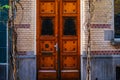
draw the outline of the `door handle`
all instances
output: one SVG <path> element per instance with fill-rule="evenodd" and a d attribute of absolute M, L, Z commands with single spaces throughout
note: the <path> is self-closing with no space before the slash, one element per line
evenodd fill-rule
<path fill-rule="evenodd" d="M 56 49 L 57 52 L 58 50 L 58 44 L 57 42 L 54 46 Z"/>

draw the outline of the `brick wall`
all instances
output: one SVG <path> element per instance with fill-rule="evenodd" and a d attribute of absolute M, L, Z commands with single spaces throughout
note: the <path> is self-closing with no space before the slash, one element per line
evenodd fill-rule
<path fill-rule="evenodd" d="M 93 9 L 92 15 L 91 26 L 91 51 L 95 51 L 97 53 L 101 51 L 103 51 L 107 53 L 109 52 L 111 53 L 115 53 L 113 52 L 118 51 L 120 50 L 119 48 L 112 45 L 111 44 L 111 39 L 115 38 L 113 37 L 114 35 L 114 23 L 113 25 L 114 16 L 113 9 L 114 11 L 113 2 L 115 1 L 111 0 L 93 0 L 93 5 L 92 9 Z M 86 51 L 87 40 L 88 32 L 87 34 L 87 29 L 85 25 L 87 21 L 88 17 L 87 18 L 88 12 L 88 0 L 84 0 L 83 2 L 82 0 L 82 21 L 83 19 L 81 29 L 82 34 L 81 38 L 82 36 L 81 42 L 82 42 L 81 46 L 82 44 L 82 50 L 85 51 Z"/>
<path fill-rule="evenodd" d="M 94 51 L 113 51 L 120 50 L 120 49 L 115 47 L 111 45 L 111 40 L 113 37 L 114 31 L 113 18 L 114 20 L 113 13 L 113 0 L 93 0 L 93 15 L 91 23 L 91 50 Z M 19 2 L 21 2 L 24 8 L 23 13 L 22 12 L 22 8 L 21 10 L 20 5 L 18 5 L 18 9 L 17 16 L 15 22 L 16 26 L 18 29 L 18 42 L 17 47 L 18 45 L 18 51 L 21 53 L 26 53 L 26 51 L 34 51 L 34 47 L 35 33 L 35 22 L 35 9 L 36 5 L 35 4 L 35 0 L 22 0 Z M 88 0 L 83 0 L 82 2 L 81 0 L 82 7 L 81 11 L 82 13 L 81 20 L 82 18 L 81 30 L 81 42 L 82 50 L 84 51 L 86 50 L 87 40 L 87 29 L 85 25 L 87 20 L 88 2 Z M 110 32 L 111 34 L 111 36 L 108 34 L 106 34 L 106 32 Z M 109 39 L 106 39 L 108 36 Z M 23 15 L 23 19 L 22 17 Z"/>
<path fill-rule="evenodd" d="M 35 19 L 36 15 L 35 16 L 36 12 L 36 8 L 35 10 L 36 6 L 36 0 L 20 0 L 20 2 L 22 5 L 24 9 L 22 10 L 19 4 L 17 4 L 17 13 L 15 21 L 15 27 L 17 27 L 17 32 L 18 36 L 17 45 L 19 57 L 18 58 L 19 62 L 18 69 L 18 76 L 20 80 L 36 80 L 36 63 L 35 48 L 35 43 L 36 37 L 35 39 L 36 30 L 35 32 L 36 26 L 36 17 Z"/>
<path fill-rule="evenodd" d="M 35 9 L 36 5 L 35 4 L 35 0 L 20 0 L 20 2 L 22 5 L 24 9 L 22 10 L 19 4 L 17 4 L 17 13 L 15 21 L 15 26 L 17 27 L 18 39 L 17 48 L 18 46 L 18 52 L 21 54 L 23 54 L 29 51 L 34 51 L 34 46 L 35 48 L 34 44 L 35 44 L 34 42 L 35 38 L 34 40 L 35 30 L 35 26 L 36 28 L 35 23 L 36 23 L 35 20 Z"/>

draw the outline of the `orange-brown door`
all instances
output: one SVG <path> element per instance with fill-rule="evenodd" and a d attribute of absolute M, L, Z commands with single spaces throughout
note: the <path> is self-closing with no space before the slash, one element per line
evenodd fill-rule
<path fill-rule="evenodd" d="M 61 80 L 65 79 L 74 80 L 79 80 L 80 78 L 80 1 L 78 0 L 37 0 L 37 75 L 38 80 Z"/>

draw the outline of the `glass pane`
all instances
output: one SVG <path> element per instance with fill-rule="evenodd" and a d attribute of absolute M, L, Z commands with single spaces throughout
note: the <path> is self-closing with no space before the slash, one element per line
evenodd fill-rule
<path fill-rule="evenodd" d="M 66 18 L 64 19 L 64 23 L 63 27 L 64 25 L 63 31 L 63 35 L 76 35 L 76 26 L 75 19 L 73 18 Z"/>
<path fill-rule="evenodd" d="M 53 21 L 52 19 L 48 18 L 44 19 L 42 19 L 42 24 L 41 35 L 53 35 L 54 32 L 53 31 L 54 26 Z"/>
<path fill-rule="evenodd" d="M 0 63 L 6 63 L 6 59 L 7 55 L 6 52 L 6 48 L 0 48 Z"/>
<path fill-rule="evenodd" d="M 0 65 L 0 80 L 6 80 L 6 76 L 7 78 L 6 73 L 6 66 Z"/>
<path fill-rule="evenodd" d="M 8 9 L 3 8 L 5 9 L 1 10 L 0 11 L 0 21 L 5 22 L 8 20 Z M 7 5 L 9 0 L 0 0 L 0 6 Z"/>
<path fill-rule="evenodd" d="M 115 28 L 114 26 L 115 30 L 115 38 L 120 38 L 120 0 L 114 0 L 115 2 L 114 3 L 115 7 L 114 12 L 114 24 Z"/>
<path fill-rule="evenodd" d="M 120 13 L 119 15 L 115 15 L 115 38 L 120 38 Z"/>
<path fill-rule="evenodd" d="M 0 47 L 6 47 L 6 39 L 7 41 L 6 36 L 6 31 L 2 31 L 2 33 L 0 30 Z"/>
<path fill-rule="evenodd" d="M 6 31 L 6 27 L 7 23 L 3 21 L 4 22 L 0 22 L 0 31 Z"/>

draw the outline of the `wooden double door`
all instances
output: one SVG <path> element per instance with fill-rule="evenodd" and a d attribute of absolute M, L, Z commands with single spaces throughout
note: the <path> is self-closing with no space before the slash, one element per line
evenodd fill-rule
<path fill-rule="evenodd" d="M 37 0 L 37 79 L 40 80 L 62 80 L 66 79 L 71 80 L 79 80 L 80 78 L 80 1 L 78 0 Z"/>

